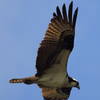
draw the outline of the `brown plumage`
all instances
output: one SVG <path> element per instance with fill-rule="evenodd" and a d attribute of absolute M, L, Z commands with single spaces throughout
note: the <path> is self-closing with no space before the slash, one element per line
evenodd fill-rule
<path fill-rule="evenodd" d="M 64 88 L 58 89 L 52 88 L 54 89 L 48 88 L 42 88 L 42 94 L 44 98 L 44 100 L 65 100 L 69 98 L 70 94 L 72 88 Z"/>
<path fill-rule="evenodd" d="M 78 8 L 75 9 L 74 14 L 73 13 L 73 2 L 71 2 L 69 6 L 68 13 L 68 15 L 67 15 L 65 3 L 62 7 L 62 13 L 60 10 L 58 6 L 57 5 L 56 12 L 53 13 L 53 17 L 50 22 L 44 38 L 40 44 L 40 48 L 39 46 L 36 62 L 36 67 L 37 71 L 36 75 L 31 77 L 18 79 L 14 79 L 10 80 L 10 83 L 17 83 L 34 84 L 32 83 L 38 84 L 39 87 L 42 88 L 42 94 L 45 100 L 65 100 L 69 98 L 72 87 L 76 87 L 79 88 L 79 83 L 73 78 L 72 78 L 68 75 L 67 68 L 67 64 L 69 56 L 74 47 L 75 29 L 76 21 L 78 12 Z"/>
<path fill-rule="evenodd" d="M 72 46 L 74 43 L 73 44 L 74 40 L 73 42 L 74 38 L 74 34 L 76 21 L 78 10 L 78 8 L 75 10 L 73 18 L 72 19 L 72 14 L 73 2 L 71 2 L 69 8 L 68 13 L 68 17 L 66 12 L 66 8 L 65 3 L 62 8 L 63 17 L 62 15 L 58 6 L 57 6 L 56 10 L 57 14 L 55 13 L 53 13 L 53 18 L 51 20 L 51 24 L 50 22 L 47 30 L 45 36 L 40 45 L 40 47 L 38 51 L 37 62 L 36 60 L 37 75 L 41 74 L 47 66 L 47 68 L 50 66 L 48 66 L 51 62 L 52 58 L 57 54 L 57 52 L 59 53 L 60 52 L 62 48 L 61 47 L 63 43 L 60 42 L 62 41 L 60 41 L 65 32 L 66 32 L 66 36 L 70 36 L 69 38 L 70 40 L 68 41 L 71 41 L 70 37 L 71 39 L 72 37 Z M 70 32 L 69 34 L 67 31 L 68 29 Z M 73 49 L 73 46 L 72 48 L 68 47 L 70 48 L 68 49 Z"/>

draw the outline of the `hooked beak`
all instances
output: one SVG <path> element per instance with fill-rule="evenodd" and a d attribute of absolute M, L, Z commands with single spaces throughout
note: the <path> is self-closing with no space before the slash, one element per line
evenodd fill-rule
<path fill-rule="evenodd" d="M 80 86 L 78 84 L 77 88 L 80 89 Z"/>

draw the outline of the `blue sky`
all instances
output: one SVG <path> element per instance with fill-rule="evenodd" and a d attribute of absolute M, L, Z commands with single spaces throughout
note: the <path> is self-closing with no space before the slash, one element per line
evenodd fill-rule
<path fill-rule="evenodd" d="M 57 5 L 61 7 L 63 3 L 69 4 L 70 0 L 0 0 L 0 68 L 1 66 L 0 75 L 0 100 L 42 100 L 41 94 L 41 90 L 35 85 L 31 85 L 29 86 L 22 84 L 10 84 L 9 85 L 8 80 L 12 78 L 24 77 L 33 75 L 36 71 L 35 66 L 37 51 L 39 44 L 42 39 L 44 35 L 53 13 L 54 12 Z M 81 88 L 80 91 L 74 88 L 69 99 L 70 100 L 99 100 L 100 98 L 100 45 L 99 47 L 100 39 L 100 20 L 99 22 L 100 14 L 100 1 L 98 0 L 73 0 L 74 2 L 74 8 L 78 6 L 79 7 L 79 11 L 76 29 L 75 46 L 75 47 L 69 59 L 68 70 L 70 75 L 78 80 L 79 80 Z"/>

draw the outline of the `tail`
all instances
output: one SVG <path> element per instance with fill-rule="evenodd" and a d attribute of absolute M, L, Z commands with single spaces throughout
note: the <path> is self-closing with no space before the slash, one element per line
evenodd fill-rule
<path fill-rule="evenodd" d="M 21 83 L 30 84 L 37 83 L 38 77 L 34 76 L 30 77 L 17 79 L 12 79 L 8 81 L 11 83 Z"/>

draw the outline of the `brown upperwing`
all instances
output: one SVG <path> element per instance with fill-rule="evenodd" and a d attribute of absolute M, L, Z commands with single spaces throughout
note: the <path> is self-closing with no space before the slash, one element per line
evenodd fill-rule
<path fill-rule="evenodd" d="M 45 35 L 44 39 L 42 41 L 38 50 L 38 53 L 36 61 L 37 74 L 35 75 L 41 75 L 45 69 L 49 67 L 49 66 L 52 61 L 53 58 L 54 60 L 54 57 L 58 55 L 56 54 L 60 52 L 62 48 L 60 47 L 62 46 L 61 39 L 63 34 L 66 33 L 66 36 L 69 35 L 67 31 L 68 30 L 72 32 L 71 36 L 72 34 L 74 37 L 75 26 L 78 12 L 78 8 L 77 7 L 75 11 L 73 15 L 72 13 L 73 5 L 73 2 L 71 2 L 69 6 L 68 13 L 68 17 L 67 15 L 65 3 L 62 8 L 62 15 L 61 12 L 58 6 L 57 5 L 56 12 L 57 13 L 53 13 L 53 19 L 52 17 L 50 24 L 49 22 L 48 28 Z M 74 38 L 73 39 L 74 41 Z"/>

